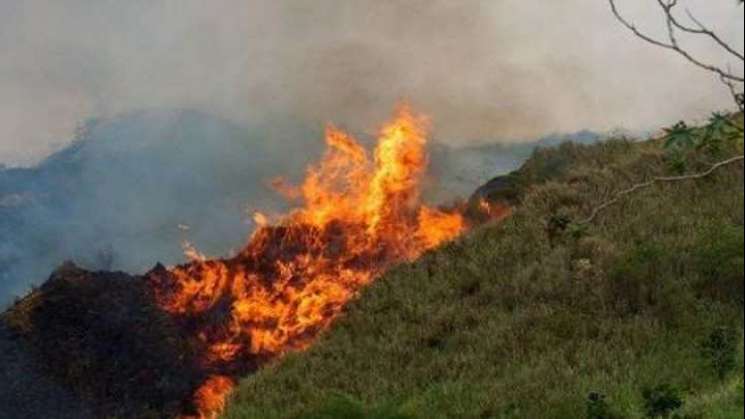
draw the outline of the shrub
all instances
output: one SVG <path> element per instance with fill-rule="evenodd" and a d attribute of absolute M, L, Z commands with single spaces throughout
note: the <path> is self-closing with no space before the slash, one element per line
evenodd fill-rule
<path fill-rule="evenodd" d="M 662 280 L 663 267 L 666 257 L 666 251 L 660 246 L 653 243 L 645 243 L 639 245 L 617 264 L 611 272 L 611 300 L 622 313 L 633 314 L 638 314 L 648 307 L 657 303 L 660 284 Z"/>
<path fill-rule="evenodd" d="M 683 407 L 684 403 L 679 391 L 673 387 L 668 385 L 661 385 L 651 389 L 647 389 L 643 391 L 643 395 L 645 402 L 645 409 L 647 417 L 652 418 L 668 418 L 677 411 Z"/>
<path fill-rule="evenodd" d="M 742 304 L 744 287 L 743 278 L 745 274 L 745 257 L 743 249 L 745 248 L 745 233 L 742 228 L 732 224 L 718 224 L 706 227 L 697 244 L 696 259 L 697 269 L 704 279 L 704 287 L 712 296 L 728 300 L 734 300 Z"/>
<path fill-rule="evenodd" d="M 740 332 L 734 328 L 728 327 L 719 327 L 711 333 L 702 346 L 702 351 L 704 356 L 718 375 L 720 379 L 724 380 L 731 373 L 737 368 L 737 360 L 740 338 Z"/>
<path fill-rule="evenodd" d="M 606 396 L 600 393 L 593 392 L 589 395 L 586 403 L 587 409 L 587 419 L 621 419 L 621 417 L 612 412 L 612 410 L 606 399 Z"/>

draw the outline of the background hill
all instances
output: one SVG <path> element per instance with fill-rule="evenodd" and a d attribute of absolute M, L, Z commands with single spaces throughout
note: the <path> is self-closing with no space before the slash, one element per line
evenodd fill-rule
<path fill-rule="evenodd" d="M 55 267 L 68 259 L 91 269 L 144 272 L 159 262 L 174 264 L 184 260 L 180 243 L 187 239 L 208 255 L 222 256 L 243 245 L 253 225 L 247 221 L 249 211 L 279 209 L 284 204 L 267 186 L 267 181 L 281 175 L 291 179 L 300 177 L 307 163 L 316 159 L 323 149 L 321 130 L 289 125 L 281 133 L 258 127 L 243 127 L 211 115 L 191 110 L 157 110 L 131 113 L 108 120 L 91 121 L 81 128 L 76 143 L 51 156 L 36 167 L 25 169 L 0 169 L 0 306 L 45 280 Z M 539 141 L 513 146 L 498 145 L 456 149 L 443 145 L 433 145 L 433 180 L 429 200 L 440 202 L 468 196 L 484 180 L 519 167 L 536 145 L 553 143 L 565 137 L 556 135 Z M 591 133 L 581 133 L 576 138 L 595 139 Z"/>
<path fill-rule="evenodd" d="M 660 417 L 726 419 L 743 418 L 743 164 L 731 165 L 702 180 L 664 183 L 628 196 L 587 226 L 576 223 L 616 192 L 654 176 L 707 169 L 712 160 L 742 153 L 742 139 L 716 150 L 687 152 L 684 165 L 658 141 L 638 143 L 620 140 L 589 146 L 572 144 L 536 151 L 520 170 L 510 176 L 519 203 L 511 220 L 488 227 L 385 276 L 350 305 L 345 316 L 309 351 L 292 355 L 244 380 L 225 417 L 232 419 L 492 418 L 593 419 Z"/>

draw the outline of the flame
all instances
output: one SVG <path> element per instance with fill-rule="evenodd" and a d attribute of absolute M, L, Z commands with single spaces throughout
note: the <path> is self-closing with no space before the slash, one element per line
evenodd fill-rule
<path fill-rule="evenodd" d="M 266 227 L 270 224 L 269 221 L 268 217 L 264 214 L 260 212 L 255 212 L 253 215 L 253 220 L 255 224 L 259 227 Z"/>
<path fill-rule="evenodd" d="M 303 206 L 286 214 L 276 225 L 271 225 L 267 217 L 257 213 L 254 218 L 258 228 L 242 251 L 233 259 L 209 261 L 192 252 L 192 263 L 170 269 L 165 273 L 150 275 L 157 300 L 167 312 L 184 318 L 197 325 L 199 340 L 203 346 L 202 366 L 209 371 L 237 371 L 241 365 L 307 348 L 341 313 L 345 305 L 362 289 L 395 264 L 416 259 L 424 252 L 460 235 L 467 225 L 459 212 L 425 207 L 420 200 L 420 184 L 428 162 L 425 152 L 429 120 L 404 106 L 397 111 L 395 119 L 381 129 L 376 150 L 371 154 L 352 136 L 331 125 L 326 130 L 327 151 L 320 163 L 309 168 L 304 182 L 297 187 L 288 187 L 284 181 L 274 181 L 285 196 L 301 198 Z M 232 380 L 220 376 L 209 379 L 196 393 L 195 402 L 204 419 L 223 408 L 224 398 L 232 387 Z"/>
<path fill-rule="evenodd" d="M 194 397 L 195 403 L 199 408 L 199 412 L 196 418 L 203 419 L 217 419 L 219 415 L 225 408 L 227 397 L 232 391 L 235 385 L 234 381 L 228 377 L 217 375 L 209 378 L 196 392 Z"/>
<path fill-rule="evenodd" d="M 478 204 L 478 208 L 481 214 L 485 216 L 488 219 L 494 221 L 501 221 L 508 217 L 512 215 L 512 208 L 505 204 L 497 202 L 490 202 L 482 197 Z"/>

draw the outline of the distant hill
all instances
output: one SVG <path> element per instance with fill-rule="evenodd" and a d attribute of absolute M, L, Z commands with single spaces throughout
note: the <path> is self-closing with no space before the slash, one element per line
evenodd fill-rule
<path fill-rule="evenodd" d="M 600 141 L 603 135 L 589 131 L 581 131 L 571 134 L 554 134 L 535 140 L 516 142 L 496 143 L 485 143 L 481 145 L 462 147 L 452 147 L 444 143 L 436 143 L 432 148 L 432 182 L 438 186 L 429 190 L 428 198 L 435 203 L 446 201 L 455 197 L 465 198 L 471 195 L 477 187 L 484 184 L 496 176 L 503 175 L 518 169 L 531 155 L 537 147 L 548 148 L 567 142 L 587 145 Z"/>

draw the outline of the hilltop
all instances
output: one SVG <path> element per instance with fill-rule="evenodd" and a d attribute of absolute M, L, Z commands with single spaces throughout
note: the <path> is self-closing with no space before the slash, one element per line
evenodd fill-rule
<path fill-rule="evenodd" d="M 705 170 L 718 158 L 742 154 L 742 141 L 705 152 L 671 155 L 660 139 L 642 142 L 620 139 L 592 145 L 567 144 L 537 150 L 521 169 L 492 183 L 479 194 L 492 200 L 514 203 L 514 215 L 503 223 L 488 226 L 411 264 L 399 267 L 369 288 L 347 309 L 342 319 L 309 351 L 292 354 L 244 380 L 224 417 L 229 419 L 472 418 L 527 418 L 596 419 L 653 417 L 675 413 L 685 418 L 728 419 L 743 417 L 743 163 L 729 165 L 702 179 L 656 184 L 622 198 L 587 225 L 579 223 L 616 192 L 653 177 Z"/>

